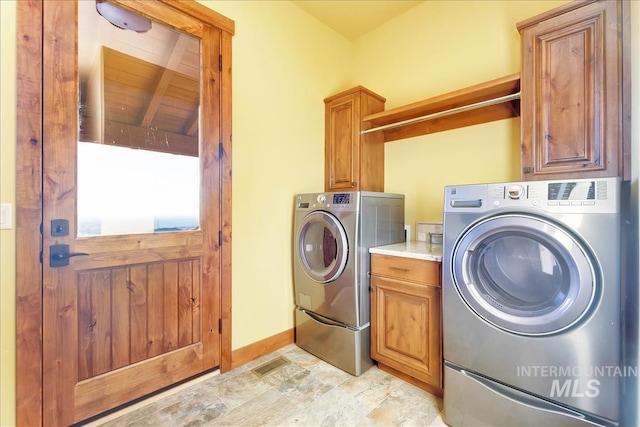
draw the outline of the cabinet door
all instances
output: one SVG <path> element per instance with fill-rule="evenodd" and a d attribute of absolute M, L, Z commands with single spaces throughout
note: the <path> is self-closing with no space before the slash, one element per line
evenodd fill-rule
<path fill-rule="evenodd" d="M 384 140 L 381 132 L 361 135 L 363 117 L 384 110 L 385 99 L 379 95 L 361 86 L 358 86 L 325 99 L 325 191 L 384 191 Z"/>
<path fill-rule="evenodd" d="M 334 100 L 326 104 L 326 123 L 325 136 L 326 140 L 325 169 L 326 191 L 344 190 L 348 191 L 357 190 L 359 174 L 360 141 L 360 98 L 358 93 L 352 93 Z"/>
<path fill-rule="evenodd" d="M 441 298 L 440 289 L 436 287 L 375 276 L 371 276 L 372 289 L 371 314 L 372 347 L 371 354 L 373 359 L 438 388 L 442 386 L 441 381 L 442 356 L 441 351 Z"/>
<path fill-rule="evenodd" d="M 558 14 L 543 14 L 539 20 L 533 19 L 518 25 L 522 38 L 521 113 L 522 123 L 522 179 L 527 180 L 564 178 L 569 174 L 573 177 L 593 177 L 622 175 L 623 153 L 621 141 L 623 136 L 623 60 L 618 10 L 622 2 L 610 1 L 598 1 Z"/>

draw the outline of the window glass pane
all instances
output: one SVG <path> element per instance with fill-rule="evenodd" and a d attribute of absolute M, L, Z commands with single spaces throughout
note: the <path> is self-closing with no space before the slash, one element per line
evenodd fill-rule
<path fill-rule="evenodd" d="M 473 253 L 469 267 L 469 273 L 474 283 L 487 300 L 497 302 L 503 310 L 513 312 L 523 316 L 530 315 L 539 315 L 553 311 L 565 302 L 570 290 L 570 273 L 564 264 L 550 249 L 540 242 L 528 236 L 514 234 L 496 238 L 484 244 Z"/>
<path fill-rule="evenodd" d="M 199 229 L 200 166 L 199 159 L 200 40 L 127 11 L 107 2 L 79 1 L 78 5 L 79 137 L 77 160 L 77 182 L 78 236 L 87 236 L 178 231 Z"/>
<path fill-rule="evenodd" d="M 98 144 L 80 142 L 78 146 L 78 236 L 86 236 L 190 230 L 199 228 L 199 166 L 197 157 L 179 155 Z"/>
<path fill-rule="evenodd" d="M 337 250 L 337 241 L 331 229 L 325 224 L 321 222 L 311 222 L 303 236 L 304 242 L 304 260 L 308 263 L 311 270 L 315 272 L 323 272 L 330 271 L 334 266 L 336 262 Z"/>

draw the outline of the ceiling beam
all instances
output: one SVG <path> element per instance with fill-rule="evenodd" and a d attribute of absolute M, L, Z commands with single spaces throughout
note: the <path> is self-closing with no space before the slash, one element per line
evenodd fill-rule
<path fill-rule="evenodd" d="M 151 124 L 168 88 L 170 83 L 181 60 L 189 41 L 188 36 L 177 34 L 175 40 L 166 64 L 151 90 L 152 95 L 145 109 L 140 122 L 140 126 L 148 128 Z"/>

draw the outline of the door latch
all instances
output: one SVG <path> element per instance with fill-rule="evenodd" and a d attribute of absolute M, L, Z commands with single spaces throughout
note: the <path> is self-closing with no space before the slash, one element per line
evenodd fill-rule
<path fill-rule="evenodd" d="M 87 253 L 78 252 L 76 253 L 69 253 L 69 245 L 65 244 L 55 244 L 50 246 L 50 267 L 61 267 L 69 265 L 69 258 L 77 256 L 85 256 L 90 255 Z"/>
<path fill-rule="evenodd" d="M 54 237 L 66 236 L 69 235 L 69 221 L 65 219 L 55 219 L 51 221 L 51 236 Z"/>

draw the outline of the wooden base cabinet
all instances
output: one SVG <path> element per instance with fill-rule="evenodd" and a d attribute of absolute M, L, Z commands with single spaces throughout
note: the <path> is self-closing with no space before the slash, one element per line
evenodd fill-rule
<path fill-rule="evenodd" d="M 630 113 L 629 2 L 625 0 L 585 0 L 572 2 L 517 24 L 521 37 L 522 62 L 521 81 L 522 164 L 522 180 L 530 180 L 619 176 L 630 179 Z"/>
<path fill-rule="evenodd" d="M 378 362 L 379 368 L 398 376 L 436 395 L 442 395 L 442 340 L 441 309 L 441 263 L 437 262 L 378 254 L 371 255 L 371 357 Z"/>
<path fill-rule="evenodd" d="M 386 99 L 361 86 L 359 86 L 325 99 L 325 191 L 384 191 L 384 144 L 382 132 L 376 132 L 372 134 L 360 135 L 363 128 L 362 118 L 367 115 L 383 111 Z"/>

